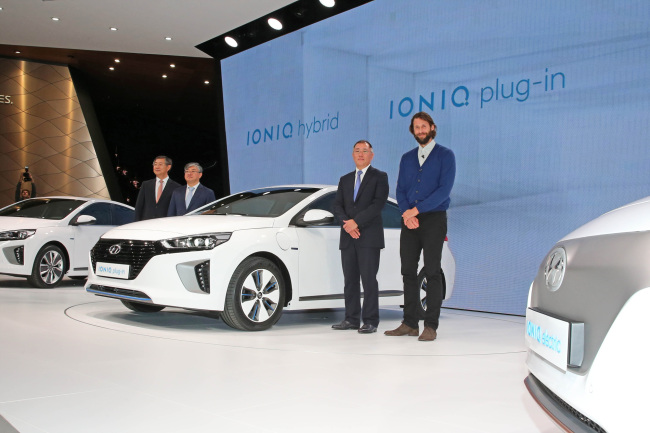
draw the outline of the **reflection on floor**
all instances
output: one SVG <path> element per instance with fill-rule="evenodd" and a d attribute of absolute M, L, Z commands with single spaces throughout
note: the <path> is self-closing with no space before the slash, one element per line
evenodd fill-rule
<path fill-rule="evenodd" d="M 449 433 L 485 432 L 560 432 L 531 398 L 522 383 L 526 375 L 522 318 L 443 309 L 438 339 L 432 343 L 419 343 L 415 337 L 384 337 L 382 331 L 398 326 L 402 314 L 399 309 L 381 310 L 382 321 L 377 334 L 361 335 L 354 331 L 332 331 L 330 325 L 342 319 L 342 310 L 287 312 L 273 329 L 256 334 L 231 330 L 215 316 L 170 308 L 154 314 L 135 313 L 125 309 L 120 302 L 86 294 L 82 282 L 66 280 L 62 287 L 51 290 L 30 289 L 24 279 L 0 276 L 0 414 L 21 433 L 240 432 L 338 432 L 367 431 L 378 432 L 419 431 Z"/>

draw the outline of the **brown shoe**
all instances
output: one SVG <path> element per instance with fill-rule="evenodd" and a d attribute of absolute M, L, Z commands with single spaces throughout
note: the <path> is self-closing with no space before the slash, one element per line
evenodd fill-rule
<path fill-rule="evenodd" d="M 411 336 L 418 336 L 420 330 L 416 328 L 412 328 L 402 323 L 399 327 L 393 330 L 389 330 L 384 332 L 384 335 L 391 336 L 402 336 L 406 335 Z"/>
<path fill-rule="evenodd" d="M 421 335 L 419 336 L 418 340 L 421 341 L 432 341 L 436 339 L 437 335 L 437 333 L 435 329 L 428 327 L 425 326 L 423 331 Z"/>

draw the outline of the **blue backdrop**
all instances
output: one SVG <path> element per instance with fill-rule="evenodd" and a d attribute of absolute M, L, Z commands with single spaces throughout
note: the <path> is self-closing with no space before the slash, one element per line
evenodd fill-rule
<path fill-rule="evenodd" d="M 393 198 L 401 154 L 417 145 L 407 130 L 411 115 L 420 110 L 431 113 L 439 128 L 436 141 L 456 152 L 457 174 L 449 216 L 449 242 L 457 262 L 456 289 L 446 306 L 507 313 L 524 314 L 528 288 L 544 256 L 558 239 L 591 219 L 611 209 L 650 194 L 650 151 L 646 143 L 650 122 L 650 3 L 646 0 L 503 1 L 455 0 L 378 0 L 221 61 L 231 188 L 232 192 L 254 187 L 292 183 L 336 184 L 341 175 L 354 169 L 350 153 L 355 140 L 368 139 L 375 148 L 374 166 L 388 172 Z"/>

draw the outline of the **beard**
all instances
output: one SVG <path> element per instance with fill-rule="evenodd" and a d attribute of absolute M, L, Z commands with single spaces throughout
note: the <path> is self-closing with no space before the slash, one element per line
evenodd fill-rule
<path fill-rule="evenodd" d="M 421 138 L 414 134 L 414 136 L 417 142 L 421 145 L 427 144 L 429 142 L 434 138 L 435 134 L 435 130 L 433 130 L 429 132 L 425 137 Z"/>

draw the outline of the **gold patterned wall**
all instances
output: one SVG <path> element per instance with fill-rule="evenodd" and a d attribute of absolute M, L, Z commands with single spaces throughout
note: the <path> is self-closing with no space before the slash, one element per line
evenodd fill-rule
<path fill-rule="evenodd" d="M 109 198 L 108 191 L 68 68 L 61 66 L 9 59 L 0 59 L 0 208 L 14 202 L 16 186 L 25 167 L 28 166 L 35 183 L 37 196 L 50 196 L 54 195 Z"/>

